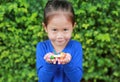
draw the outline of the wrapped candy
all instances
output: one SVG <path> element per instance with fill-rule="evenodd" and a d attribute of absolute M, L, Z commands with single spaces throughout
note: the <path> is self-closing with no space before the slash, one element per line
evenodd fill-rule
<path fill-rule="evenodd" d="M 63 60 L 66 56 L 66 54 L 62 52 L 60 54 L 60 59 L 62 59 Z"/>
<path fill-rule="evenodd" d="M 66 57 L 66 53 L 62 52 L 59 54 L 52 55 L 51 54 L 50 59 L 60 58 L 62 60 Z"/>
<path fill-rule="evenodd" d="M 54 55 L 52 55 L 51 54 L 50 59 L 55 59 Z"/>

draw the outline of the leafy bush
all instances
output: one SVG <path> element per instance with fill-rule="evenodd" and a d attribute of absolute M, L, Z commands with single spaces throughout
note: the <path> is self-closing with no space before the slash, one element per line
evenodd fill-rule
<path fill-rule="evenodd" d="M 35 49 L 37 42 L 43 40 L 45 35 L 43 30 L 41 26 L 41 12 L 42 6 L 39 6 L 43 3 L 40 3 L 40 4 L 34 1 L 29 2 L 25 0 L 14 0 L 16 1 L 10 0 L 12 1 L 7 0 L 6 1 L 2 1 L 2 3 L 0 6 L 0 32 L 0 54 L 1 52 L 0 59 L 0 81 L 5 82 L 33 82 L 37 81 L 36 71 L 35 64 Z M 37 11 L 38 10 L 40 11 Z"/>
<path fill-rule="evenodd" d="M 73 1 L 75 0 L 70 0 L 73 4 L 75 10 L 76 16 L 76 20 L 77 24 L 72 37 L 76 40 L 80 41 L 82 43 L 84 54 L 84 64 L 83 62 L 84 75 L 82 81 L 83 82 L 96 82 L 100 81 L 105 82 L 116 82 L 120 81 L 120 70 L 119 72 L 120 64 L 120 34 L 119 36 L 120 30 L 120 1 L 116 0 L 79 0 Z M 47 38 L 45 33 L 41 25 L 43 17 L 43 9 L 47 1 L 45 0 L 0 0 L 0 81 L 3 82 L 37 82 L 37 79 L 35 63 L 36 60 L 35 56 L 36 44 L 40 41 L 42 41 Z"/>
<path fill-rule="evenodd" d="M 116 82 L 120 81 L 120 70 L 119 72 L 120 64 L 120 45 L 119 47 L 120 41 L 120 35 L 119 37 L 120 29 L 120 7 L 120 1 L 106 0 L 77 0 L 76 4 L 74 3 L 74 6 L 76 14 L 77 20 L 77 24 L 73 38 L 81 42 L 83 46 L 84 52 L 84 62 L 83 66 L 84 70 L 84 81 L 96 82 L 100 81 L 101 82 Z M 75 1 L 71 1 L 73 2 Z"/>

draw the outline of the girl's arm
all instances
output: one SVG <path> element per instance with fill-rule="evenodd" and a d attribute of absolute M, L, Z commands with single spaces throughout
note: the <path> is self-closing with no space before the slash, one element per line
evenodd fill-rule
<path fill-rule="evenodd" d="M 51 82 L 55 71 L 56 70 L 56 66 L 57 65 L 48 63 L 44 60 L 44 56 L 45 52 L 43 44 L 39 43 L 37 46 L 36 51 L 36 62 L 37 72 L 39 80 L 39 82 Z"/>
<path fill-rule="evenodd" d="M 72 59 L 69 63 L 64 65 L 63 68 L 64 66 L 64 70 L 67 76 L 71 82 L 80 82 L 80 81 L 82 78 L 83 73 L 82 66 L 82 48 L 80 44 L 77 44 L 76 48 L 77 47 L 76 49 L 75 47 L 75 51 L 77 51 L 73 54 L 72 55 Z"/>

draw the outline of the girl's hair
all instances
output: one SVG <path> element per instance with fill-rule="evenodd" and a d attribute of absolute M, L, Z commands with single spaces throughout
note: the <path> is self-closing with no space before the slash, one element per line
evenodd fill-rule
<path fill-rule="evenodd" d="M 69 16 L 71 20 L 73 25 L 74 25 L 75 20 L 75 16 L 73 8 L 71 4 L 71 3 L 66 0 L 49 0 L 46 5 L 44 11 L 44 24 L 47 25 L 49 20 L 52 15 L 53 17 L 55 13 L 53 13 L 58 11 L 67 12 L 67 16 Z"/>

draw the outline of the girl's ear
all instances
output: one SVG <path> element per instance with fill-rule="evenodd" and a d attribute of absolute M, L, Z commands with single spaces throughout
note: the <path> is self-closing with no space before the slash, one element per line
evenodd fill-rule
<path fill-rule="evenodd" d="M 42 25 L 44 28 L 45 32 L 47 32 L 47 28 L 45 24 L 46 23 L 42 23 Z"/>

